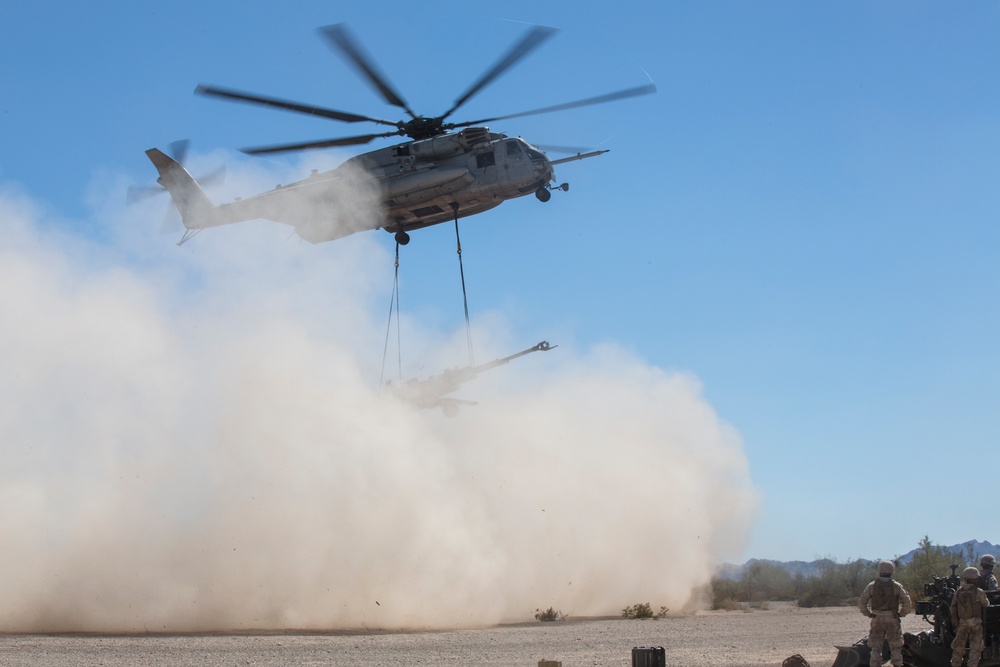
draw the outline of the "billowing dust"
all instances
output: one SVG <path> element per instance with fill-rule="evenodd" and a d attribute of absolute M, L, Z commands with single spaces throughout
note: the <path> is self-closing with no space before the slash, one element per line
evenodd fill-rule
<path fill-rule="evenodd" d="M 95 220 L 102 240 L 80 233 L 15 187 L 0 185 L 0 214 L 5 224 L 0 250 L 0 535 L 0 631 L 199 631 L 241 629 L 446 628 L 530 620 L 537 607 L 579 616 L 613 614 L 638 601 L 680 610 L 709 579 L 715 563 L 741 555 L 757 504 L 739 435 L 713 412 L 692 375 L 664 372 L 613 343 L 585 350 L 568 344 L 503 367 L 464 391 L 480 402 L 449 418 L 378 395 L 378 378 L 390 286 L 381 268 L 392 264 L 375 231 L 316 246 L 275 236 L 273 223 L 253 222 L 201 234 L 180 249 L 153 233 L 166 202 L 122 213 L 120 186 L 92 196 Z M 475 329 L 481 360 L 501 356 L 538 342 L 504 329 L 502 314 L 492 313 L 488 331 Z M 432 332 L 407 322 L 426 352 L 426 373 L 435 372 L 464 339 L 464 332 Z"/>

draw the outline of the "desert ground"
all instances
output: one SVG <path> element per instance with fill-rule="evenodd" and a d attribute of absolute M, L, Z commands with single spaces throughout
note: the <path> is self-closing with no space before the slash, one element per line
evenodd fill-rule
<path fill-rule="evenodd" d="M 156 665 L 162 667 L 197 665 L 205 667 L 319 665 L 338 667 L 376 667 L 389 665 L 535 667 L 540 660 L 560 661 L 564 667 L 631 667 L 631 647 L 662 645 L 666 648 L 667 665 L 678 667 L 719 667 L 778 666 L 789 655 L 801 653 L 813 667 L 830 667 L 836 655 L 835 645 L 849 645 L 866 634 L 868 621 L 854 608 L 801 609 L 790 604 L 773 603 L 765 610 L 704 612 L 694 615 L 642 620 L 610 618 L 536 622 L 457 631 L 413 632 L 376 631 L 368 632 L 135 635 L 0 635 L 0 665 L 7 667 L 32 667 Z M 921 618 L 912 616 L 903 619 L 903 631 L 915 632 L 929 627 Z"/>

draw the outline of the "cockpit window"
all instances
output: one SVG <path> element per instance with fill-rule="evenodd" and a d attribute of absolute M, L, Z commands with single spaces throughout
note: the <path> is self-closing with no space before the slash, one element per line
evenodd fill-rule
<path fill-rule="evenodd" d="M 506 144 L 506 151 L 507 155 L 520 155 L 522 152 L 519 142 L 515 141 L 507 141 Z"/>
<path fill-rule="evenodd" d="M 527 153 L 530 159 L 534 161 L 540 161 L 545 162 L 547 161 L 544 155 L 537 151 L 532 149 L 527 149 Z"/>
<path fill-rule="evenodd" d="M 480 153 L 476 156 L 477 160 L 477 168 L 485 168 L 491 166 L 495 166 L 495 155 L 491 152 L 487 152 L 485 153 Z"/>

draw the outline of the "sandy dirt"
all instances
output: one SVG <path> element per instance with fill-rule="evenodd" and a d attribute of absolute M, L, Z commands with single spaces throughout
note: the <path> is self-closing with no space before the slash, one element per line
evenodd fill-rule
<path fill-rule="evenodd" d="M 848 645 L 867 634 L 868 621 L 854 608 L 804 609 L 778 603 L 765 610 L 712 612 L 654 620 L 576 619 L 547 623 L 535 622 L 482 629 L 440 632 L 374 632 L 142 635 L 0 635 L 0 664 L 6 667 L 119 666 L 143 665 L 258 666 L 316 665 L 352 667 L 389 665 L 535 667 L 541 659 L 561 661 L 564 667 L 604 666 L 631 667 L 631 647 L 661 645 L 666 649 L 667 665 L 678 667 L 737 667 L 761 665 L 778 666 L 788 656 L 800 652 L 813 667 L 830 667 L 836 655 L 835 645 Z M 903 620 L 903 631 L 916 632 L 929 627 L 922 619 L 911 615 Z"/>

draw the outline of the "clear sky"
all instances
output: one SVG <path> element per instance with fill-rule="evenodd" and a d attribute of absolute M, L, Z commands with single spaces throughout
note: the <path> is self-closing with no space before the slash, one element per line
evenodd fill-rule
<path fill-rule="evenodd" d="M 105 232 L 94 192 L 155 180 L 143 150 L 190 138 L 195 161 L 240 165 L 256 160 L 235 152 L 239 147 L 350 135 L 358 127 L 194 96 L 193 88 L 202 81 L 379 117 L 398 117 L 316 36 L 316 27 L 345 21 L 410 104 L 421 114 L 440 114 L 530 23 L 558 27 L 561 33 L 463 108 L 462 118 L 478 118 L 542 107 L 654 81 L 658 94 L 584 109 L 494 123 L 492 128 L 536 143 L 612 149 L 602 157 L 557 167 L 557 178 L 572 185 L 544 205 L 529 196 L 462 223 L 463 245 L 471 313 L 504 312 L 526 348 L 542 338 L 580 349 L 612 341 L 657 368 L 698 377 L 705 400 L 739 433 L 761 507 L 743 558 L 884 557 L 906 552 L 925 534 L 943 545 L 977 538 L 993 541 L 991 472 L 997 469 L 1000 404 L 1000 190 L 1000 6 L 993 2 L 821 2 L 778 1 L 417 3 L 301 2 L 40 2 L 5 3 L 0 14 L 0 183 L 23 191 L 70 232 L 101 242 Z M 415 233 L 403 257 L 403 305 L 446 330 L 464 326 L 451 227 L 445 225 Z M 170 237 L 148 236 L 182 257 L 211 234 L 239 234 L 232 229 L 208 231 L 178 250 Z M 391 263 L 366 268 L 386 277 L 376 308 L 387 306 Z M 302 157 L 274 158 L 294 178 Z M 370 231 L 389 256 L 392 236 Z M 656 483 L 656 469 L 637 471 L 637 477 Z"/>

